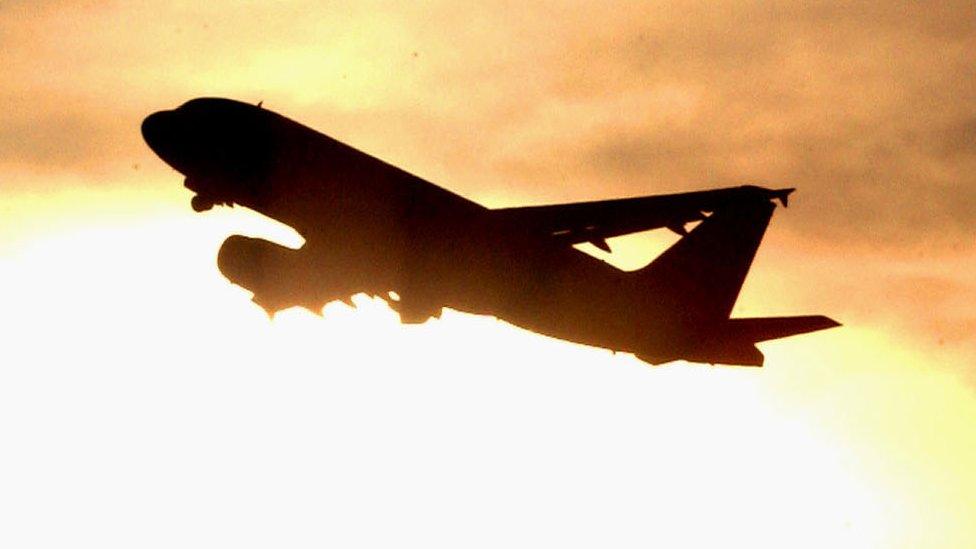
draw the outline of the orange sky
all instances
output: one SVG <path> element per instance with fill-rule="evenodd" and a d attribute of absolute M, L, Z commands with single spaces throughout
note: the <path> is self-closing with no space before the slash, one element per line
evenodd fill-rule
<path fill-rule="evenodd" d="M 971 509 L 976 508 L 975 363 L 976 224 L 976 41 L 973 3 L 630 3 L 548 2 L 478 7 L 447 2 L 413 3 L 121 3 L 92 1 L 0 3 L 4 79 L 0 80 L 0 301 L 5 307 L 0 383 L 0 541 L 0 546 L 161 546 L 454 545 L 960 547 L 972 540 Z M 489 206 L 641 195 L 746 183 L 800 188 L 790 209 L 778 209 L 736 309 L 738 315 L 823 313 L 842 321 L 844 328 L 762 345 L 768 362 L 763 370 L 676 365 L 652 369 L 631 358 L 542 338 L 489 319 L 454 314 L 420 327 L 402 327 L 382 304 L 357 297 L 358 311 L 333 303 L 322 319 L 300 311 L 283 312 L 272 323 L 215 269 L 219 242 L 236 231 L 290 238 L 286 230 L 241 210 L 192 214 L 179 177 L 144 147 L 137 128 L 146 114 L 205 94 L 258 102 Z M 620 265 L 639 266 L 669 237 L 635 236 L 613 242 Z"/>

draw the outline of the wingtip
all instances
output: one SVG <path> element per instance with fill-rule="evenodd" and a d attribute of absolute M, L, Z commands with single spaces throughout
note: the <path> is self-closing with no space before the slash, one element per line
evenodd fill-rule
<path fill-rule="evenodd" d="M 843 326 L 843 324 L 839 322 L 832 318 L 825 316 L 820 316 L 816 318 L 819 322 L 819 326 L 816 330 L 823 330 Z"/>
<path fill-rule="evenodd" d="M 780 201 L 784 208 L 788 207 L 789 203 L 789 197 L 794 191 L 795 193 L 796 188 L 784 188 L 776 191 L 775 197 Z"/>

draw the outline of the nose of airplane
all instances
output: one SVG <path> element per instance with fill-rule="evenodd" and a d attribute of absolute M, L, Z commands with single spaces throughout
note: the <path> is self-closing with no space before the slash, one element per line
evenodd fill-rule
<path fill-rule="evenodd" d="M 180 124 L 179 116 L 174 111 L 161 111 L 148 115 L 141 124 L 141 133 L 148 146 L 164 161 L 178 171 L 185 173 L 190 167 L 192 159 L 191 148 L 186 141 L 188 137 Z"/>
<path fill-rule="evenodd" d="M 166 145 L 172 141 L 173 134 L 172 113 L 168 111 L 159 111 L 147 116 L 142 123 L 141 130 L 144 139 L 153 151 L 162 156 L 162 151 L 166 149 Z"/>

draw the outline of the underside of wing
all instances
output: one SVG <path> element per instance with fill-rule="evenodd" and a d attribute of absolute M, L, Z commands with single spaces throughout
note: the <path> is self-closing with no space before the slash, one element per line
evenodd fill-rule
<path fill-rule="evenodd" d="M 567 245 L 589 242 L 604 250 L 610 250 L 605 239 L 613 237 L 660 228 L 668 228 L 681 235 L 687 234 L 686 224 L 704 219 L 706 215 L 726 206 L 764 199 L 779 199 L 785 206 L 792 189 L 769 189 L 753 186 L 742 186 L 721 189 L 675 194 L 586 202 L 501 209 L 491 211 L 497 219 L 537 234 L 551 236 L 556 242 Z"/>

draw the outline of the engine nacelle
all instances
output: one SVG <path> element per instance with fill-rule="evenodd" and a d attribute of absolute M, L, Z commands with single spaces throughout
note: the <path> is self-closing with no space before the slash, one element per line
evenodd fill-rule
<path fill-rule="evenodd" d="M 218 268 L 231 282 L 254 293 L 253 300 L 270 314 L 290 307 L 301 306 L 318 312 L 327 302 L 346 299 L 360 291 L 351 280 L 340 272 L 331 272 L 319 257 L 312 261 L 304 250 L 296 250 L 262 239 L 234 235 L 225 240 L 219 251 L 217 259 Z"/>

